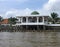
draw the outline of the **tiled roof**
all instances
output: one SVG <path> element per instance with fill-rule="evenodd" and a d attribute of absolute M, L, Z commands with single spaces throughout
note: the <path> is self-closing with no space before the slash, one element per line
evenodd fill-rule
<path fill-rule="evenodd" d="M 8 19 L 4 19 L 1 23 L 2 24 L 8 24 Z"/>

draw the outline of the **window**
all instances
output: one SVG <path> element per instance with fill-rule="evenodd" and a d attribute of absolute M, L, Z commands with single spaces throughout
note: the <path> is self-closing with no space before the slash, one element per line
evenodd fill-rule
<path fill-rule="evenodd" d="M 20 23 L 21 23 L 21 18 L 16 18 L 19 20 L 15 22 Z"/>
<path fill-rule="evenodd" d="M 26 22 L 26 17 L 23 17 L 23 20 L 21 21 Z"/>
<path fill-rule="evenodd" d="M 41 17 L 39 17 L 39 22 L 42 22 L 43 20 L 43 18 Z"/>
<path fill-rule="evenodd" d="M 35 17 L 33 17 L 33 21 L 31 22 L 37 22 L 37 18 Z"/>
<path fill-rule="evenodd" d="M 28 22 L 32 22 L 32 17 L 28 17 Z"/>
<path fill-rule="evenodd" d="M 29 17 L 28 20 L 28 22 L 37 22 L 37 18 L 35 17 Z"/>

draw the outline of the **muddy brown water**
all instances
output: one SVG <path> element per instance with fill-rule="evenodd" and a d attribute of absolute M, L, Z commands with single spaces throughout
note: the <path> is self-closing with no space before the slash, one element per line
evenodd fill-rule
<path fill-rule="evenodd" d="M 0 32 L 0 47 L 60 47 L 60 32 Z"/>

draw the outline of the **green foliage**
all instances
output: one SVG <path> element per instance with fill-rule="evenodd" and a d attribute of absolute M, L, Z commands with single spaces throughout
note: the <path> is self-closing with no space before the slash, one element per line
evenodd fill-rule
<path fill-rule="evenodd" d="M 33 15 L 39 15 L 39 12 L 35 11 L 34 11 L 30 14 Z"/>
<path fill-rule="evenodd" d="M 52 14 L 51 12 L 51 16 L 54 20 L 55 19 L 58 17 L 58 14 L 53 12 Z"/>
<path fill-rule="evenodd" d="M 0 23 L 3 19 L 0 15 Z"/>
<path fill-rule="evenodd" d="M 53 24 L 55 24 L 57 22 L 59 18 L 58 19 L 58 14 L 54 12 L 52 14 L 51 12 L 51 16 Z"/>
<path fill-rule="evenodd" d="M 50 17 L 48 17 L 48 22 L 52 22 L 52 18 Z"/>
<path fill-rule="evenodd" d="M 9 24 L 16 24 L 16 21 L 19 20 L 14 17 L 11 17 L 7 20 L 9 20 Z"/>

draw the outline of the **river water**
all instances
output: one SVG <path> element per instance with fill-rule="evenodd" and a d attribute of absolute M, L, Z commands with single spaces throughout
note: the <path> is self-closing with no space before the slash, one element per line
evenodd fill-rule
<path fill-rule="evenodd" d="M 60 47 L 60 32 L 0 32 L 0 47 Z"/>

